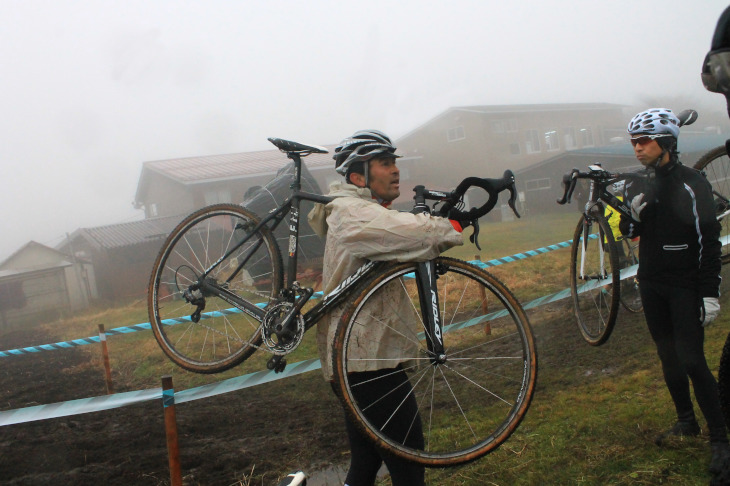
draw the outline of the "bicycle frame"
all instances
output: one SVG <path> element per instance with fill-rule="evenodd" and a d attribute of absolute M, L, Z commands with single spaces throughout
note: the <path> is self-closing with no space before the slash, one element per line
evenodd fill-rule
<path fill-rule="evenodd" d="M 196 287 L 207 293 L 216 295 L 241 311 L 262 322 L 266 314 L 265 310 L 242 299 L 225 287 L 227 283 L 233 280 L 254 253 L 261 243 L 253 246 L 231 274 L 222 286 L 207 278 L 209 274 L 250 239 L 260 228 L 267 224 L 272 231 L 280 224 L 287 214 L 290 214 L 287 259 L 288 264 L 286 284 L 282 290 L 282 298 L 295 304 L 283 320 L 283 326 L 287 327 L 291 323 L 314 293 L 312 288 L 300 288 L 296 279 L 301 200 L 324 204 L 331 202 L 333 198 L 301 191 L 301 156 L 297 153 L 287 153 L 288 157 L 294 161 L 294 180 L 291 185 L 292 195 L 250 230 L 250 234 L 235 245 L 224 255 L 215 262 L 200 276 Z M 432 359 L 443 359 L 444 349 L 441 333 L 435 262 L 431 261 L 419 263 L 416 275 L 419 291 L 421 312 L 425 323 L 428 348 L 432 353 Z M 317 323 L 325 314 L 338 305 L 348 296 L 351 289 L 372 273 L 378 265 L 374 262 L 367 262 L 310 310 L 303 315 L 305 332 Z M 436 193 L 440 199 L 445 198 L 445 194 Z"/>

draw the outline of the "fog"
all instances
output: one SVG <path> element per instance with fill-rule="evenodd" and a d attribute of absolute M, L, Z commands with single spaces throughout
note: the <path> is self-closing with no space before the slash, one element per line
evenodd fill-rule
<path fill-rule="evenodd" d="M 279 137 L 317 144 L 332 144 L 359 128 L 379 128 L 398 138 L 451 106 L 500 104 L 590 102 L 637 104 L 648 98 L 681 98 L 724 110 L 724 98 L 704 91 L 699 74 L 717 19 L 728 3 L 720 1 L 608 2 L 543 1 L 472 1 L 426 2 L 414 0 L 396 2 L 193 0 L 120 1 L 0 0 L 0 166 L 2 170 L 0 262 L 31 239 L 53 247 L 73 230 L 143 218 L 132 204 L 143 161 L 270 149 L 266 137 Z"/>

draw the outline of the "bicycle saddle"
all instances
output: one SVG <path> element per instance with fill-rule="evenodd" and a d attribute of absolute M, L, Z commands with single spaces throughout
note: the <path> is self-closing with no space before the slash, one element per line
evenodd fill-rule
<path fill-rule="evenodd" d="M 315 145 L 309 145 L 300 143 L 277 138 L 268 138 L 268 140 L 283 152 L 288 153 L 296 153 L 301 156 L 305 156 L 314 153 L 328 153 L 327 149 L 323 147 Z"/>

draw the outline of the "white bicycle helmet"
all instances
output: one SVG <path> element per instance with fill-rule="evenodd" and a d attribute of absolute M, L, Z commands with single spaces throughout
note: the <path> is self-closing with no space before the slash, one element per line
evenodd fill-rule
<path fill-rule="evenodd" d="M 656 135 L 670 135 L 676 140 L 679 135 L 679 120 L 675 114 L 669 109 L 663 108 L 653 108 L 639 113 L 632 118 L 628 125 L 627 131 L 631 135 L 643 134 Z"/>
<path fill-rule="evenodd" d="M 336 171 L 342 175 L 346 175 L 350 167 L 357 162 L 365 162 L 376 157 L 389 157 L 396 158 L 401 156 L 395 154 L 396 147 L 392 143 L 389 137 L 380 131 L 374 130 L 362 130 L 341 141 L 339 145 L 335 148 L 333 158 L 336 163 L 335 165 Z"/>

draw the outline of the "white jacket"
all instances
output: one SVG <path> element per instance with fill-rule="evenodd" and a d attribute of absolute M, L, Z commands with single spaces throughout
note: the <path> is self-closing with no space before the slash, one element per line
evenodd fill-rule
<path fill-rule="evenodd" d="M 463 244 L 462 236 L 447 219 L 423 214 L 417 215 L 390 210 L 378 204 L 372 197 L 370 190 L 345 183 L 338 182 L 331 185 L 329 196 L 336 198 L 326 205 L 317 204 L 308 216 L 309 223 L 318 235 L 326 238 L 323 266 L 323 293 L 327 295 L 368 260 L 377 261 L 428 261 L 451 247 Z M 381 361 L 377 368 L 391 368 L 402 362 L 403 350 L 412 344 L 401 343 L 400 351 L 395 341 L 403 341 L 403 337 L 394 332 L 383 332 L 388 326 L 366 327 L 362 329 L 364 343 L 376 343 L 376 352 L 380 358 L 393 358 L 393 362 Z M 332 380 L 332 341 L 341 315 L 344 309 L 340 306 L 322 318 L 318 325 L 317 340 L 323 373 L 326 380 Z M 376 307 L 389 310 L 401 305 L 412 305 L 399 295 L 381 296 L 391 301 Z M 395 313 L 389 312 L 377 319 L 393 320 Z M 362 369 L 352 371 L 370 371 L 377 367 L 364 365 Z M 372 356 L 373 349 L 368 349 L 368 354 Z"/>

